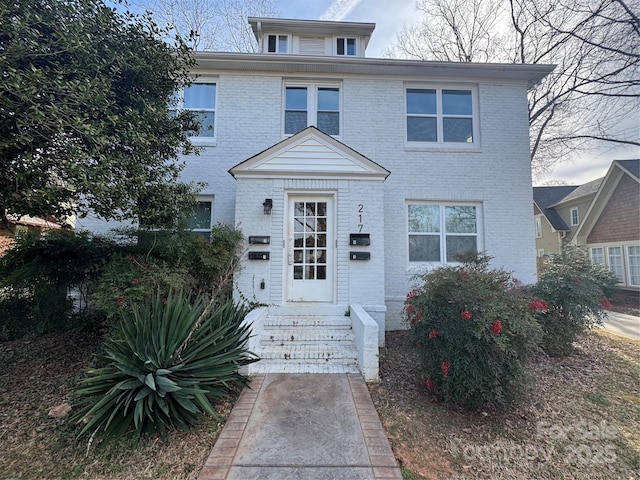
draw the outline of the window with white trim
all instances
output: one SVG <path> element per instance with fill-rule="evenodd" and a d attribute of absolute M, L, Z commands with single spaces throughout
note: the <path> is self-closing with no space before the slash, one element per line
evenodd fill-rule
<path fill-rule="evenodd" d="M 628 258 L 629 276 L 629 285 L 636 286 L 640 286 L 640 246 L 628 246 L 627 249 Z"/>
<path fill-rule="evenodd" d="M 594 247 L 590 248 L 590 256 L 592 264 L 597 265 L 605 265 L 604 248 L 602 247 Z"/>
<path fill-rule="evenodd" d="M 340 136 L 340 107 L 341 103 L 339 86 L 334 85 L 311 84 L 301 85 L 285 85 L 284 114 L 284 135 L 292 135 L 311 125 L 315 126 L 320 130 L 329 135 Z"/>
<path fill-rule="evenodd" d="M 357 56 L 356 45 L 356 39 L 347 37 L 337 37 L 336 40 L 336 55 L 341 56 Z"/>
<path fill-rule="evenodd" d="M 460 89 L 435 87 L 431 88 L 423 88 L 407 87 L 406 92 L 406 135 L 407 142 L 458 144 L 464 143 L 469 144 L 476 142 L 477 119 L 475 109 L 475 89 Z"/>
<path fill-rule="evenodd" d="M 542 226 L 541 217 L 539 216 L 535 216 L 537 217 L 534 217 L 535 228 L 535 232 L 536 238 L 542 238 Z"/>
<path fill-rule="evenodd" d="M 608 268 L 615 274 L 617 278 L 619 283 L 624 283 L 624 273 L 622 253 L 622 246 L 617 246 L 615 247 L 607 247 L 608 264 Z"/>
<path fill-rule="evenodd" d="M 423 203 L 408 203 L 408 255 L 410 264 L 427 263 L 457 263 L 456 255 L 472 252 L 476 253 L 481 249 L 478 230 L 479 223 L 480 206 L 475 204 L 439 204 L 423 202 Z"/>
<path fill-rule="evenodd" d="M 571 224 L 572 226 L 576 226 L 579 225 L 579 213 L 578 208 L 574 208 L 570 210 L 571 220 Z"/>
<path fill-rule="evenodd" d="M 209 196 L 198 196 L 192 210 L 185 220 L 186 228 L 207 238 L 210 238 L 212 225 L 213 203 L 213 198 Z"/>
<path fill-rule="evenodd" d="M 268 35 L 267 40 L 267 53 L 275 53 L 284 54 L 289 53 L 289 35 Z"/>
<path fill-rule="evenodd" d="M 194 83 L 184 88 L 182 92 L 178 93 L 176 104 L 172 109 L 174 111 L 186 110 L 194 112 L 200 124 L 200 130 L 197 132 L 190 132 L 190 135 L 200 137 L 206 137 L 210 138 L 215 137 L 215 118 L 217 85 L 211 81 L 206 83 Z"/>

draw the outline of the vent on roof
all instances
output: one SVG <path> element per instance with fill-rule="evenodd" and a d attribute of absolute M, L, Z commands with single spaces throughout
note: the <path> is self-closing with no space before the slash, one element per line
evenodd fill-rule
<path fill-rule="evenodd" d="M 299 51 L 301 55 L 325 55 L 325 41 L 324 37 L 304 37 L 300 37 Z"/>

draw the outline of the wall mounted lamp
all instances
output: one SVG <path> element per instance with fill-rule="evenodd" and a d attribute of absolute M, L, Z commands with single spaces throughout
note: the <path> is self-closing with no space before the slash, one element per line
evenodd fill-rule
<path fill-rule="evenodd" d="M 264 214 L 267 215 L 271 215 L 272 210 L 273 206 L 273 200 L 269 198 L 266 198 L 263 204 L 264 210 Z"/>

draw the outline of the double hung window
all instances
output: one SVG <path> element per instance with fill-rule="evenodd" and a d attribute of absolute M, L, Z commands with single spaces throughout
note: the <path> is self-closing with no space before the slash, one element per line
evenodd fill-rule
<path fill-rule="evenodd" d="M 476 115 L 474 105 L 474 99 L 475 91 L 470 89 L 432 88 L 406 88 L 407 142 L 439 143 L 476 143 L 475 133 L 476 127 Z"/>
<path fill-rule="evenodd" d="M 640 286 L 640 246 L 627 246 L 628 254 L 629 276 L 629 284 L 633 286 Z"/>
<path fill-rule="evenodd" d="M 480 205 L 460 204 L 409 203 L 408 208 L 408 250 L 410 263 L 456 263 L 458 255 L 471 252 L 476 253 L 481 249 L 478 230 L 480 209 Z"/>
<path fill-rule="evenodd" d="M 591 262 L 595 265 L 605 265 L 604 251 L 604 247 L 592 247 L 591 249 L 590 247 L 590 252 Z"/>
<path fill-rule="evenodd" d="M 200 130 L 191 132 L 192 136 L 213 138 L 215 134 L 216 91 L 217 87 L 216 83 L 196 83 L 185 87 L 181 94 L 178 94 L 176 104 L 173 108 L 174 111 L 181 110 L 186 110 L 194 112 L 200 124 Z"/>
<path fill-rule="evenodd" d="M 186 228 L 207 238 L 210 238 L 212 225 L 212 210 L 213 198 L 199 197 L 194 205 L 192 210 L 186 218 Z"/>
<path fill-rule="evenodd" d="M 622 254 L 622 246 L 616 246 L 607 248 L 608 258 L 608 266 L 611 271 L 615 274 L 620 284 L 625 282 Z"/>
<path fill-rule="evenodd" d="M 340 136 L 340 90 L 338 86 L 328 85 L 317 85 L 293 85 L 285 87 L 284 128 L 285 135 L 292 135 L 311 125 L 315 126 L 320 130 L 329 135 Z"/>
<path fill-rule="evenodd" d="M 570 210 L 571 220 L 571 224 L 572 226 L 576 226 L 579 225 L 579 213 L 578 208 L 574 208 Z"/>

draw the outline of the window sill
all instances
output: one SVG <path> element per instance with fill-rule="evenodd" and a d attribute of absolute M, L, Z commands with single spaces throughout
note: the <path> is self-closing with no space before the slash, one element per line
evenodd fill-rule
<path fill-rule="evenodd" d="M 213 147 L 217 146 L 217 142 L 215 138 L 207 137 L 190 137 L 190 140 L 193 145 L 199 147 Z"/>
<path fill-rule="evenodd" d="M 405 151 L 411 152 L 412 151 L 421 152 L 425 151 L 436 152 L 459 153 L 481 153 L 482 151 L 481 146 L 474 144 L 470 145 L 460 144 L 431 144 L 409 143 L 405 143 Z"/>

